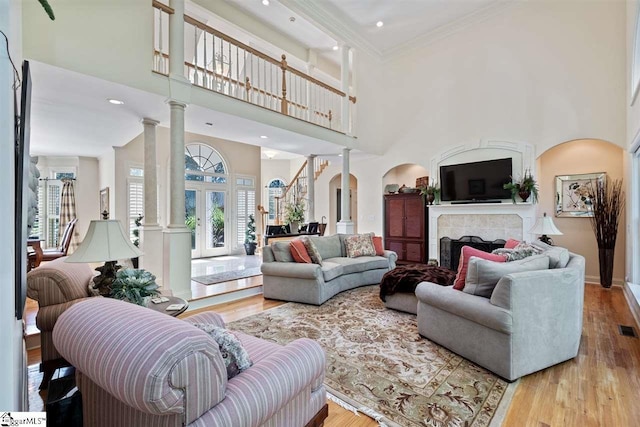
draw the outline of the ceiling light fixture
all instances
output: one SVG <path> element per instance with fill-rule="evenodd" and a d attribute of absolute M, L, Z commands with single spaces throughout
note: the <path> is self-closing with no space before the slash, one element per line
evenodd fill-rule
<path fill-rule="evenodd" d="M 383 27 L 384 23 L 383 21 L 378 21 L 376 24 L 376 25 L 378 28 Z"/>
<path fill-rule="evenodd" d="M 339 48 L 339 46 L 337 45 L 335 45 L 331 48 L 335 51 L 337 51 Z"/>
<path fill-rule="evenodd" d="M 268 137 L 269 136 L 261 135 L 260 138 L 263 139 L 267 139 Z"/>
<path fill-rule="evenodd" d="M 291 16 L 290 18 L 289 16 L 289 21 L 291 22 L 295 22 L 296 20 L 297 19 L 293 16 Z"/>
<path fill-rule="evenodd" d="M 209 122 L 206 122 L 205 125 L 209 126 L 213 126 L 213 123 Z"/>
<path fill-rule="evenodd" d="M 117 105 L 123 105 L 124 103 L 125 102 L 117 99 L 109 98 L 108 97 L 107 101 L 112 104 Z"/>
<path fill-rule="evenodd" d="M 264 151 L 265 156 L 269 159 L 273 159 L 276 155 L 276 153 L 272 151 Z"/>
<path fill-rule="evenodd" d="M 268 6 L 270 4 L 269 0 L 262 0 L 262 4 L 266 6 Z"/>

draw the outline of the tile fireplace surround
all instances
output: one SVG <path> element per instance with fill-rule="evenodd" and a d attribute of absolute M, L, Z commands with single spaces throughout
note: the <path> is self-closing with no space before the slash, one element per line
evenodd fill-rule
<path fill-rule="evenodd" d="M 509 202 L 501 203 L 446 204 L 429 206 L 429 258 L 439 258 L 440 253 L 439 242 L 442 237 L 448 237 L 452 239 L 458 239 L 463 236 L 477 236 L 485 240 L 506 239 L 512 238 L 530 241 L 538 237 L 528 232 L 535 225 L 536 213 L 535 205 L 528 203 L 513 204 Z"/>

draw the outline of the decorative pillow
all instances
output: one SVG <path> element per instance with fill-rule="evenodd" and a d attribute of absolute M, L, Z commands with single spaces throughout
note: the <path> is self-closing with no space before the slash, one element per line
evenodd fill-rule
<path fill-rule="evenodd" d="M 549 257 L 542 255 L 537 255 L 522 260 L 506 263 L 498 263 L 485 260 L 474 256 L 470 259 L 464 287 L 463 291 L 470 294 L 490 298 L 493 291 L 499 280 L 504 276 L 508 274 L 530 271 L 545 270 L 549 268 Z"/>
<path fill-rule="evenodd" d="M 514 249 L 501 248 L 493 250 L 492 253 L 495 254 L 505 256 L 507 262 L 515 261 L 524 259 L 531 256 L 540 254 L 541 252 L 536 248 L 530 245 L 525 242 L 521 242 Z"/>
<path fill-rule="evenodd" d="M 226 366 L 228 379 L 230 379 L 252 366 L 252 362 L 249 357 L 248 353 L 244 348 L 239 340 L 234 334 L 227 330 L 211 324 L 194 324 L 194 326 L 202 330 L 211 336 L 219 346 L 221 354 Z"/>
<path fill-rule="evenodd" d="M 504 246 L 505 249 L 512 249 L 516 247 L 517 245 L 521 243 L 521 241 L 515 239 L 511 239 L 511 238 L 507 240 Z"/>
<path fill-rule="evenodd" d="M 381 236 L 374 236 L 373 235 L 372 240 L 377 257 L 378 256 L 384 256 L 384 248 L 382 238 Z"/>
<path fill-rule="evenodd" d="M 274 242 L 271 247 L 274 257 L 277 262 L 294 262 L 294 259 L 292 255 L 289 242 L 285 242 L 279 241 L 281 242 Z"/>
<path fill-rule="evenodd" d="M 521 250 L 519 251 L 526 250 L 531 251 L 535 254 L 542 254 L 545 250 L 545 249 L 535 245 L 529 243 L 525 241 L 518 243 L 518 245 L 513 249 L 517 250 Z"/>
<path fill-rule="evenodd" d="M 347 253 L 347 257 L 354 258 L 362 256 L 375 256 L 376 252 L 373 243 L 371 234 L 355 234 L 357 235 L 352 235 L 345 238 L 345 248 Z"/>
<path fill-rule="evenodd" d="M 303 241 L 300 239 L 295 239 L 290 242 L 290 248 L 291 254 L 295 262 L 302 263 L 312 263 L 311 259 L 308 253 Z"/>
<path fill-rule="evenodd" d="M 319 252 L 315 244 L 309 238 L 305 237 L 302 238 L 303 243 L 312 262 L 312 263 L 321 265 L 322 263 L 322 257 Z"/>
<path fill-rule="evenodd" d="M 457 290 L 463 290 L 467 273 L 468 265 L 470 257 L 475 256 L 486 260 L 498 262 L 505 262 L 505 257 L 501 255 L 496 255 L 468 246 L 462 246 L 461 253 L 457 273 L 453 288 Z"/>
<path fill-rule="evenodd" d="M 531 245 L 544 250 L 543 254 L 549 256 L 550 260 L 550 268 L 554 269 L 557 268 L 565 268 L 569 262 L 570 256 L 569 250 L 565 248 L 556 246 L 549 245 L 539 240 L 531 241 Z"/>

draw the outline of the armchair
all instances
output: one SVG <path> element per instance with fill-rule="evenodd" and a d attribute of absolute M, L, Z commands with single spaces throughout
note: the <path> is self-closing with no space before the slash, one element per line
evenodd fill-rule
<path fill-rule="evenodd" d="M 61 316 L 54 329 L 53 340 L 63 356 L 76 367 L 77 384 L 82 394 L 84 425 L 99 427 L 138 426 L 218 426 L 251 427 L 256 426 L 289 427 L 320 426 L 327 414 L 326 395 L 324 387 L 325 354 L 317 343 L 308 339 L 299 339 L 283 347 L 242 333 L 236 334 L 249 354 L 254 365 L 229 380 L 218 345 L 209 335 L 191 324 L 208 323 L 224 327 L 222 317 L 212 312 L 206 312 L 181 320 L 130 303 L 104 298 L 94 298 L 75 305 Z"/>
<path fill-rule="evenodd" d="M 60 243 L 59 247 L 50 249 L 47 249 L 43 251 L 42 261 L 51 261 L 63 257 L 67 256 L 68 251 L 73 235 L 77 221 L 77 218 L 73 218 L 67 225 L 63 233 Z"/>
<path fill-rule="evenodd" d="M 60 315 L 70 306 L 91 296 L 88 289 L 89 284 L 93 276 L 93 272 L 87 263 L 64 263 L 65 258 L 59 258 L 32 270 L 27 275 L 27 296 L 37 301 L 39 306 L 38 313 L 36 317 L 36 325 L 40 331 L 42 363 L 39 370 L 44 373 L 40 389 L 47 388 L 48 383 L 56 368 L 68 365 L 54 346 L 52 339 L 52 331 Z"/>

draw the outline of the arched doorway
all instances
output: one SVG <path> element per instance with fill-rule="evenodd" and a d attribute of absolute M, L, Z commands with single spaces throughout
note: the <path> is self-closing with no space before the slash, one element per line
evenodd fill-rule
<path fill-rule="evenodd" d="M 192 233 L 192 258 L 196 258 L 223 255 L 229 252 L 230 239 L 225 238 L 229 235 L 228 224 L 229 209 L 226 209 L 228 201 L 228 168 L 220 153 L 208 145 L 199 143 L 193 143 L 186 146 L 185 155 L 185 223 Z"/>
<path fill-rule="evenodd" d="M 329 184 L 330 198 L 329 225 L 328 223 L 329 234 L 335 234 L 337 231 L 337 222 L 341 220 L 341 197 L 342 191 L 341 178 L 342 174 L 337 174 L 331 179 Z M 350 219 L 354 225 L 354 232 L 357 232 L 358 204 L 357 206 L 357 186 L 358 188 L 357 178 L 352 174 L 350 174 L 350 182 L 349 186 L 350 196 Z"/>

